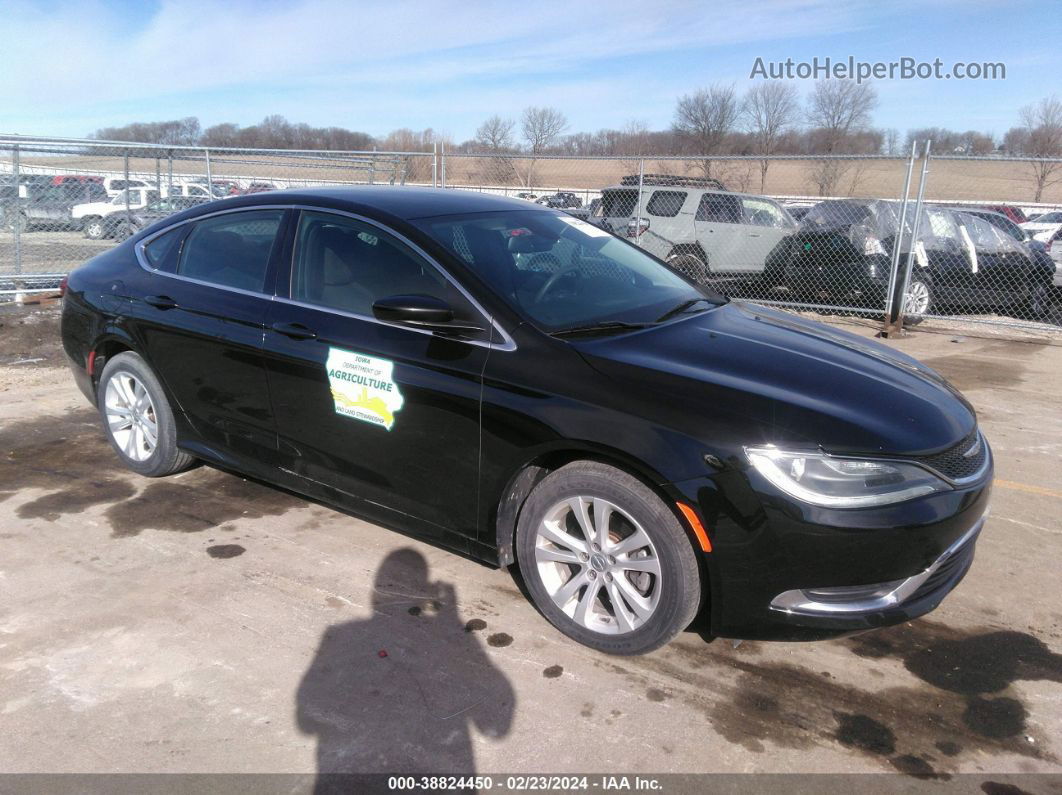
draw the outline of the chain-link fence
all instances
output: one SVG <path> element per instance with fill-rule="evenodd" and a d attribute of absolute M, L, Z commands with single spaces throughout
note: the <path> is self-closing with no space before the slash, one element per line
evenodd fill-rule
<path fill-rule="evenodd" d="M 865 156 L 777 157 L 573 157 L 516 153 L 384 152 L 339 152 L 214 149 L 0 138 L 0 293 L 51 288 L 66 271 L 146 225 L 188 206 L 237 194 L 292 187 L 360 184 L 433 185 L 507 195 L 557 208 L 621 235 L 696 279 L 732 297 L 814 311 L 884 318 L 887 331 L 930 317 L 1062 331 L 1055 257 L 1062 258 L 1062 242 L 1053 242 L 1062 227 L 1062 161 L 929 156 L 928 145 L 906 157 Z"/>

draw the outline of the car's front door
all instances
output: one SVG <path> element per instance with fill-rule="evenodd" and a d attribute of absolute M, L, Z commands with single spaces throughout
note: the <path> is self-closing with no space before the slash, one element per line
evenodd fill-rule
<path fill-rule="evenodd" d="M 128 310 L 148 360 L 199 435 L 219 454 L 229 452 L 262 460 L 276 450 L 276 431 L 269 400 L 262 351 L 266 312 L 272 298 L 273 272 L 286 211 L 282 209 L 250 209 L 211 216 L 180 226 L 147 241 L 137 253 L 147 271 L 136 285 L 125 284 L 116 291 L 126 293 Z"/>
<path fill-rule="evenodd" d="M 281 294 L 269 313 L 265 345 L 271 398 L 279 433 L 282 465 L 296 475 L 429 523 L 437 529 L 469 536 L 476 532 L 478 486 L 481 380 L 489 349 L 490 332 L 459 339 L 374 319 L 372 305 L 379 298 L 397 295 L 433 295 L 453 306 L 456 317 L 487 329 L 490 323 L 421 251 L 373 223 L 338 213 L 303 210 L 296 225 L 287 298 Z"/>

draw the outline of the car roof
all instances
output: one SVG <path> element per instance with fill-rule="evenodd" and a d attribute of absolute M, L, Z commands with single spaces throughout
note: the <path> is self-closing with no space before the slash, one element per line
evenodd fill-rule
<path fill-rule="evenodd" d="M 444 215 L 511 210 L 530 211 L 553 213 L 554 211 L 531 204 L 523 200 L 466 190 L 384 185 L 380 186 L 357 186 L 278 190 L 220 200 L 228 207 L 299 203 L 315 204 L 367 214 L 382 213 L 405 220 Z M 196 208 L 213 207 L 213 203 Z"/>

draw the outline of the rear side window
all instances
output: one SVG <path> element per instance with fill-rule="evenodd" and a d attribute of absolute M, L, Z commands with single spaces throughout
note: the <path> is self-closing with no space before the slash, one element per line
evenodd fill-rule
<path fill-rule="evenodd" d="M 663 217 L 673 217 L 677 215 L 686 200 L 687 193 L 683 191 L 655 191 L 646 206 L 647 213 L 654 216 Z"/>
<path fill-rule="evenodd" d="M 745 223 L 752 225 L 779 228 L 786 228 L 790 226 L 789 221 L 779 206 L 765 199 L 744 198 L 742 202 L 745 219 Z"/>
<path fill-rule="evenodd" d="M 742 223 L 742 212 L 740 202 L 737 197 L 720 194 L 705 193 L 702 197 L 696 213 L 696 220 L 705 221 L 738 224 Z"/>
<path fill-rule="evenodd" d="M 637 198 L 637 191 L 629 190 L 604 190 L 602 196 L 603 217 L 628 217 L 633 214 Z"/>
<path fill-rule="evenodd" d="M 232 213 L 206 219 L 195 225 L 184 242 L 177 271 L 179 275 L 225 286 L 256 292 L 264 292 L 265 277 L 272 249 L 285 211 L 278 209 Z"/>

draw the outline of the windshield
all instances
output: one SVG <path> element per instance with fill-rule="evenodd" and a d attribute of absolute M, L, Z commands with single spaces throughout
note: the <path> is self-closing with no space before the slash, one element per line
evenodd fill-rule
<path fill-rule="evenodd" d="M 724 303 L 726 299 L 692 283 L 637 248 L 587 222 L 562 214 L 530 210 L 481 213 L 428 218 L 413 222 L 471 268 L 519 312 L 545 331 L 555 332 L 601 322 L 652 323 L 681 303 L 707 298 L 711 304 Z"/>

